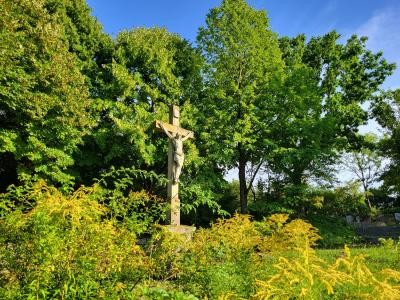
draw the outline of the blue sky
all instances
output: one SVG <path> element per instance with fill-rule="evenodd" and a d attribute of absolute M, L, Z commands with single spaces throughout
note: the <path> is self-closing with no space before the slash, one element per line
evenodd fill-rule
<path fill-rule="evenodd" d="M 375 51 L 383 51 L 386 58 L 391 62 L 396 62 L 400 68 L 400 0 L 281 0 L 249 0 L 250 5 L 258 9 L 265 9 L 270 19 L 272 29 L 280 35 L 286 35 L 293 36 L 300 33 L 305 33 L 307 37 L 321 35 L 333 29 L 337 30 L 345 38 L 354 33 L 369 36 L 368 47 Z M 141 26 L 150 27 L 155 26 L 166 27 L 169 31 L 177 33 L 194 43 L 199 26 L 203 25 L 208 9 L 220 5 L 220 0 L 149 0 L 145 1 L 123 0 L 108 1 L 104 0 L 88 0 L 88 4 L 92 8 L 92 12 L 104 26 L 105 31 L 115 36 L 119 31 Z M 398 69 L 393 76 L 387 80 L 385 87 L 395 88 L 400 86 L 400 72 Z"/>

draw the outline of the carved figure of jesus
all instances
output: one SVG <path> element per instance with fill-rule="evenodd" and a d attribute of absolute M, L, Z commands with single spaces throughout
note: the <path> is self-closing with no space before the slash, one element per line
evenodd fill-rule
<path fill-rule="evenodd" d="M 190 134 L 183 136 L 177 132 L 171 134 L 164 126 L 162 122 L 159 123 L 161 127 L 165 133 L 171 140 L 173 146 L 174 152 L 173 157 L 174 155 L 174 166 L 172 170 L 173 184 L 178 183 L 184 161 L 183 144 L 184 141 L 191 137 Z"/>

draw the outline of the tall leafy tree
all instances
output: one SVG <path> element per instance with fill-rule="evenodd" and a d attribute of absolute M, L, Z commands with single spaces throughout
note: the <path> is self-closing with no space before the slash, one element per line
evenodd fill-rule
<path fill-rule="evenodd" d="M 110 36 L 105 33 L 100 23 L 91 15 L 91 11 L 85 0 L 46 0 L 44 3 L 45 9 L 54 17 L 56 21 L 64 30 L 64 40 L 70 52 L 76 54 L 81 71 L 85 76 L 85 82 L 92 98 L 103 98 L 107 96 L 108 84 L 111 79 L 111 75 L 108 68 L 103 67 L 112 61 L 113 42 Z"/>
<path fill-rule="evenodd" d="M 76 55 L 70 52 L 65 41 L 65 28 L 58 23 L 57 16 L 50 14 L 46 8 L 46 2 L 42 0 L 24 1 L 5 1 L 1 0 L 0 7 L 2 14 L 0 25 L 1 54 L 0 59 L 0 150 L 2 157 L 13 161 L 13 165 L 18 169 L 18 179 L 25 180 L 37 175 L 63 186 L 69 186 L 73 180 L 73 176 L 66 171 L 74 162 L 72 155 L 93 123 L 89 111 L 89 94 Z M 4 179 L 8 174 L 3 172 L 0 176 Z"/>
<path fill-rule="evenodd" d="M 272 119 L 268 108 L 274 97 L 274 92 L 282 74 L 283 65 L 276 35 L 270 30 L 268 21 L 265 11 L 258 11 L 249 6 L 244 0 L 223 0 L 220 7 L 212 9 L 207 16 L 205 27 L 200 28 L 197 40 L 200 49 L 206 61 L 206 66 L 204 70 L 207 92 L 207 97 L 200 106 L 204 114 L 204 120 L 203 139 L 208 142 L 208 155 L 214 158 L 217 163 L 227 168 L 237 167 L 239 171 L 240 201 L 242 214 L 247 212 L 247 198 L 250 188 L 259 168 L 262 164 L 269 147 L 270 142 L 267 137 Z M 256 166 L 250 179 L 246 174 L 246 169 L 252 164 Z"/>
<path fill-rule="evenodd" d="M 151 171 L 165 175 L 167 168 L 167 150 L 168 140 L 166 136 L 154 131 L 154 122 L 157 118 L 168 122 L 168 105 L 177 104 L 181 109 L 181 126 L 195 131 L 196 135 L 195 141 L 185 141 L 185 158 L 184 171 L 181 177 L 182 181 L 181 200 L 184 205 L 183 210 L 200 206 L 214 206 L 218 190 L 221 191 L 222 175 L 214 170 L 211 163 L 202 157 L 198 149 L 203 141 L 197 137 L 198 127 L 197 109 L 193 102 L 199 103 L 199 92 L 202 86 L 202 79 L 200 75 L 201 58 L 188 42 L 162 28 L 138 28 L 122 32 L 116 37 L 113 51 L 112 62 L 104 67 L 112 73 L 112 79 L 106 88 L 108 94 L 107 98 L 95 100 L 94 104 L 99 113 L 99 122 L 91 135 L 86 137 L 85 143 L 77 157 L 78 166 L 76 168 L 82 182 L 89 183 L 103 172 L 112 168 L 131 168 L 146 172 Z M 153 185 L 144 178 L 142 186 L 151 192 L 159 193 L 157 185 Z"/>
<path fill-rule="evenodd" d="M 200 60 L 189 43 L 178 36 L 160 28 L 138 28 L 130 31 L 123 31 L 117 37 L 114 43 L 111 62 L 104 67 L 111 74 L 112 78 L 106 85 L 107 97 L 95 100 L 94 105 L 99 114 L 99 124 L 85 140 L 85 145 L 77 156 L 79 163 L 77 170 L 83 182 L 89 182 L 103 170 L 108 170 L 111 166 L 118 167 L 134 167 L 139 169 L 160 171 L 165 169 L 165 156 L 163 152 L 166 144 L 154 132 L 153 123 L 155 119 L 163 119 L 167 121 L 169 104 L 181 104 L 183 125 L 193 129 L 193 124 L 194 113 L 188 113 L 192 108 L 189 97 L 196 94 L 192 92 L 200 80 L 199 71 Z"/>
<path fill-rule="evenodd" d="M 375 100 L 372 104 L 372 113 L 376 120 L 383 128 L 385 132 L 385 136 L 380 143 L 380 149 L 383 155 L 391 161 L 382 175 L 385 187 L 388 189 L 389 193 L 396 193 L 398 196 L 400 192 L 400 119 L 400 90 L 396 90 L 394 91 L 390 91 L 385 94 L 375 98 Z"/>
<path fill-rule="evenodd" d="M 269 166 L 276 172 L 284 175 L 285 184 L 292 184 L 295 191 L 312 179 L 329 179 L 334 170 L 333 165 L 336 161 L 340 152 L 345 149 L 354 148 L 360 143 L 357 132 L 359 126 L 365 124 L 368 119 L 368 112 L 363 108 L 362 104 L 375 98 L 380 92 L 380 86 L 393 70 L 394 65 L 387 63 L 380 53 L 373 53 L 366 48 L 366 39 L 353 36 L 344 44 L 339 42 L 340 35 L 334 31 L 323 36 L 312 38 L 308 43 L 303 35 L 291 39 L 287 38 L 280 38 L 280 45 L 285 63 L 285 78 L 283 87 L 275 105 L 282 106 L 286 110 L 281 110 L 274 125 L 271 129 L 271 135 L 278 145 L 277 149 L 271 157 Z"/>
<path fill-rule="evenodd" d="M 378 149 L 378 137 L 373 134 L 368 134 L 363 137 L 362 144 L 358 147 L 350 152 L 345 154 L 342 159 L 342 163 L 346 168 L 349 171 L 356 177 L 361 184 L 365 194 L 365 197 L 370 208 L 372 207 L 370 199 L 370 190 L 374 184 L 378 182 L 382 174 L 384 166 L 384 159 Z"/>

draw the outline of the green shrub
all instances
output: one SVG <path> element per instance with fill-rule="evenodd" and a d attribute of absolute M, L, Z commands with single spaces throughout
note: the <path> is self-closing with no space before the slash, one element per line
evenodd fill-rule
<path fill-rule="evenodd" d="M 151 240 L 142 248 L 137 246 L 135 231 L 141 226 L 148 227 L 148 221 L 135 216 L 135 212 L 127 214 L 120 220 L 113 219 L 108 207 L 97 202 L 100 186 L 80 189 L 70 196 L 65 196 L 54 188 L 39 183 L 23 196 L 34 200 L 35 206 L 30 210 L 13 209 L 0 218 L 0 299 L 48 299 L 52 298 L 71 299 L 225 299 L 266 299 L 270 298 L 287 299 L 301 298 L 306 299 L 400 299 L 400 273 L 390 269 L 370 268 L 362 255 L 351 256 L 347 247 L 336 259 L 328 259 L 313 249 L 320 240 L 319 231 L 309 223 L 300 219 L 290 220 L 287 214 L 276 214 L 256 223 L 247 215 L 236 215 L 229 219 L 219 220 L 209 228 L 197 230 L 191 240 L 185 236 L 171 232 L 162 226 L 153 226 Z M 398 257 L 398 243 L 384 241 L 384 251 Z M 139 192 L 133 195 L 139 203 L 148 196 Z M 134 230 L 126 219 L 133 218 Z"/>
<path fill-rule="evenodd" d="M 286 206 L 282 203 L 278 201 L 270 201 L 258 200 L 260 201 L 251 202 L 248 207 L 250 214 L 254 216 L 257 220 L 259 220 L 266 216 L 274 214 L 278 214 L 282 213 L 287 214 L 294 214 L 295 210 Z"/>
<path fill-rule="evenodd" d="M 322 214 L 331 216 L 342 217 L 349 214 L 363 216 L 367 216 L 369 211 L 368 206 L 366 203 L 365 193 L 360 192 L 359 183 L 357 182 L 351 182 L 347 184 L 347 185 L 335 188 L 334 190 L 322 190 L 318 192 L 323 199 L 323 204 L 320 210 L 319 209 L 319 214 Z"/>
<path fill-rule="evenodd" d="M 37 188 L 38 199 L 37 204 L 32 210 L 26 213 L 17 210 L 9 214 L 0 221 L 0 298 L 12 299 L 41 298 L 97 298 L 116 293 L 118 286 L 127 285 L 140 280 L 149 272 L 150 266 L 149 261 L 142 250 L 136 244 L 136 236 L 128 230 L 116 227 L 113 221 L 102 218 L 106 212 L 106 208 L 88 197 L 92 189 L 81 188 L 71 196 L 67 198 L 55 189 L 44 185 Z"/>
<path fill-rule="evenodd" d="M 135 295 L 136 299 L 149 300 L 198 300 L 198 298 L 192 295 L 189 295 L 184 293 L 180 291 L 168 291 L 162 288 L 156 287 L 151 288 L 145 287 L 140 292 Z"/>
<path fill-rule="evenodd" d="M 131 168 L 122 168 L 116 169 L 112 168 L 109 172 L 104 173 L 95 185 L 96 189 L 91 195 L 92 198 L 107 207 L 107 218 L 117 220 L 122 226 L 139 235 L 144 233 L 148 233 L 152 224 L 163 222 L 166 218 L 168 207 L 166 200 L 143 189 L 143 186 L 147 186 L 149 190 L 157 191 L 162 188 L 165 189 L 167 181 L 166 178 L 155 173 Z"/>
<path fill-rule="evenodd" d="M 39 196 L 40 196 L 40 186 L 43 185 L 43 181 L 36 182 L 29 181 L 23 182 L 25 183 L 18 186 L 12 185 L 9 186 L 6 193 L 0 193 L 0 217 L 4 217 L 11 212 L 17 209 L 23 212 L 29 211 L 35 206 Z"/>
<path fill-rule="evenodd" d="M 358 243 L 360 239 L 355 232 L 353 227 L 349 226 L 345 221 L 343 217 L 331 217 L 324 215 L 310 215 L 306 217 L 318 230 L 321 238 L 318 242 L 318 246 L 322 248 L 341 248 L 346 244 L 348 245 Z"/>
<path fill-rule="evenodd" d="M 213 299 L 228 292 L 246 298 L 251 295 L 255 281 L 255 270 L 260 263 L 260 260 L 256 250 L 261 241 L 261 237 L 256 228 L 253 222 L 251 222 L 248 216 L 235 215 L 232 219 L 219 220 L 209 229 L 198 230 L 195 234 L 192 242 L 188 245 L 188 249 L 183 258 L 181 267 L 182 271 L 179 277 L 180 282 L 184 283 L 190 292 L 201 297 L 209 297 Z"/>
<path fill-rule="evenodd" d="M 400 299 L 400 272 L 389 269 L 385 269 L 374 275 L 366 265 L 362 255 L 352 257 L 349 249 L 345 247 L 343 256 L 337 259 L 333 264 L 329 264 L 317 257 L 315 253 L 311 248 L 305 247 L 297 255 L 290 258 L 284 257 L 280 257 L 278 263 L 274 265 L 276 272 L 266 280 L 257 282 L 258 287 L 254 299 L 267 299 L 271 298 L 284 299 L 383 299 Z"/>
<path fill-rule="evenodd" d="M 169 204 L 166 200 L 166 188 L 168 181 L 165 176 L 157 174 L 152 171 L 121 167 L 117 169 L 113 168 L 103 174 L 96 184 L 101 189 L 97 189 L 97 193 L 92 196 L 99 202 L 105 205 L 108 209 L 108 214 L 110 218 L 115 218 L 133 231 L 139 234 L 151 232 L 151 225 L 156 224 L 165 223 L 169 208 Z M 199 222 L 199 209 L 204 208 L 207 212 L 213 216 L 222 216 L 227 214 L 214 199 L 215 194 L 211 191 L 210 186 L 206 188 L 198 183 L 192 182 L 188 184 L 185 182 L 181 182 L 180 187 L 181 213 L 183 219 L 192 216 Z M 210 219 L 209 215 L 206 219 Z"/>

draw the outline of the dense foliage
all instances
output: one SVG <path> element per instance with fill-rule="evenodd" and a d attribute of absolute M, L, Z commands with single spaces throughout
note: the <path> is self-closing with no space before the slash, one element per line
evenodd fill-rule
<path fill-rule="evenodd" d="M 400 275 L 395 269 L 399 262 L 398 243 L 388 239 L 375 251 L 391 253 L 388 269 L 382 269 L 362 255 L 352 256 L 346 245 L 341 253 L 314 251 L 315 247 L 340 247 L 360 240 L 344 221 L 344 215 L 357 216 L 360 221 L 378 217 L 381 208 L 394 213 L 399 202 L 400 91 L 383 91 L 382 84 L 396 67 L 384 59 L 382 53 L 374 53 L 366 48 L 367 37 L 352 36 L 343 43 L 335 30 L 319 37 L 280 37 L 271 30 L 266 12 L 256 10 L 243 0 L 223 0 L 218 7 L 211 9 L 198 33 L 196 45 L 162 28 L 136 28 L 119 32 L 114 39 L 105 33 L 84 0 L 0 0 L 0 204 L 0 298 L 11 299 L 266 299 L 271 298 L 336 299 L 340 298 L 400 299 Z M 180 106 L 182 127 L 195 131 L 195 139 L 185 142 L 185 164 L 180 180 L 181 213 L 183 222 L 203 227 L 190 238 L 172 233 L 164 227 L 169 206 L 166 200 L 167 138 L 154 130 L 154 120 L 167 121 L 169 106 L 173 104 Z M 386 132 L 384 137 L 359 134 L 358 128 L 374 118 Z M 357 180 L 339 185 L 335 180 L 340 163 L 355 174 Z M 224 175 L 236 167 L 239 181 L 226 182 Z"/>
<path fill-rule="evenodd" d="M 206 27 L 200 28 L 198 38 L 199 47 L 207 61 L 204 69 L 207 93 L 204 103 L 205 117 L 207 118 L 203 135 L 207 138 L 210 156 L 216 156 L 218 162 L 227 167 L 237 167 L 239 171 L 241 213 L 247 213 L 247 197 L 255 175 L 246 181 L 246 166 L 250 163 L 259 167 L 273 147 L 274 141 L 269 140 L 268 135 L 274 116 L 271 104 L 276 101 L 276 90 L 282 77 L 283 64 L 276 34 L 270 30 L 268 20 L 264 11 L 256 11 L 244 1 L 232 1 L 228 0 L 222 2 L 221 6 L 211 10 L 206 19 Z"/>
<path fill-rule="evenodd" d="M 384 157 L 391 159 L 388 167 L 383 174 L 383 178 L 385 182 L 385 187 L 388 191 L 388 193 L 393 193 L 398 194 L 400 190 L 399 164 L 400 158 L 399 146 L 400 140 L 400 90 L 390 91 L 377 98 L 372 105 L 372 112 L 379 124 L 383 127 L 386 134 L 384 139 L 380 142 L 380 149 Z"/>
<path fill-rule="evenodd" d="M 100 24 L 90 15 L 90 10 L 84 0 L 45 0 L 0 2 L 4 16 L 0 24 L 2 42 L 0 100 L 0 170 L 2 191 L 10 184 L 19 185 L 42 178 L 67 190 L 83 184 L 89 185 L 112 169 L 130 168 L 163 175 L 166 168 L 166 139 L 154 132 L 153 123 L 155 119 L 166 119 L 169 104 L 181 105 L 183 126 L 196 132 L 196 140 L 185 143 L 186 161 L 182 180 L 191 192 L 190 201 L 197 200 L 200 213 L 213 215 L 205 206 L 225 201 L 222 191 L 228 190 L 222 175 L 229 169 L 238 167 L 240 210 L 247 213 L 249 195 L 253 193 L 258 174 L 268 174 L 263 193 L 270 202 L 281 202 L 286 209 L 305 213 L 310 182 L 332 181 L 338 156 L 344 151 L 357 152 L 362 148 L 363 137 L 356 132 L 369 118 L 363 102 L 371 101 L 374 116 L 393 138 L 382 140 L 382 147 L 394 151 L 384 151 L 394 162 L 390 170 L 396 169 L 395 127 L 397 115 L 395 105 L 397 94 L 378 90 L 395 66 L 386 62 L 381 53 L 373 53 L 366 48 L 366 38 L 353 36 L 345 43 L 339 43 L 340 34 L 333 32 L 306 40 L 304 34 L 294 38 L 280 37 L 271 31 L 266 13 L 252 8 L 243 0 L 225 0 L 208 14 L 205 27 L 200 28 L 196 48 L 177 35 L 160 28 L 138 28 L 119 33 L 114 40 L 103 31 Z M 388 169 L 386 178 L 388 194 L 398 185 Z M 142 184 L 148 192 L 163 197 L 158 188 L 144 180 Z M 210 218 L 195 215 L 206 222 Z"/>
<path fill-rule="evenodd" d="M 71 185 L 73 177 L 64 170 L 75 163 L 71 156 L 94 122 L 89 110 L 89 92 L 75 55 L 69 52 L 65 39 L 65 30 L 57 21 L 56 16 L 50 14 L 44 9 L 45 1 L 34 1 L 0 1 L 0 8 L 3 15 L 0 22 L 1 46 L 0 71 L 1 75 L 0 90 L 1 127 L 0 144 L 1 159 L 6 167 L 2 170 L 1 175 L 6 181 L 3 185 L 17 182 L 13 174 L 17 175 L 20 181 L 28 180 L 32 176 L 39 176 L 62 185 Z"/>
<path fill-rule="evenodd" d="M 26 196 L 36 201 L 34 207 L 26 212 L 16 209 L 0 220 L 0 297 L 8 299 L 47 298 L 68 299 L 72 298 L 139 299 L 196 299 L 225 297 L 231 299 L 245 298 L 262 299 L 273 297 L 299 297 L 310 299 L 353 297 L 371 299 L 397 299 L 400 294 L 400 273 L 391 269 L 371 271 L 362 255 L 352 256 L 348 248 L 337 258 L 322 259 L 313 248 L 320 238 L 316 229 L 310 224 L 300 219 L 289 220 L 286 214 L 277 214 L 258 222 L 252 222 L 249 217 L 236 215 L 232 219 L 218 220 L 211 228 L 198 230 L 190 241 L 184 236 L 170 232 L 158 226 L 152 228 L 152 238 L 141 247 L 137 245 L 137 233 L 142 232 L 141 222 L 126 224 L 123 219 L 110 213 L 115 208 L 101 204 L 96 200 L 101 187 L 83 188 L 66 197 L 54 188 L 38 183 Z M 131 201 L 142 205 L 145 195 L 131 195 Z M 399 251 L 393 242 L 387 241 L 384 246 L 387 251 Z M 398 262 L 398 254 L 393 257 Z"/>

